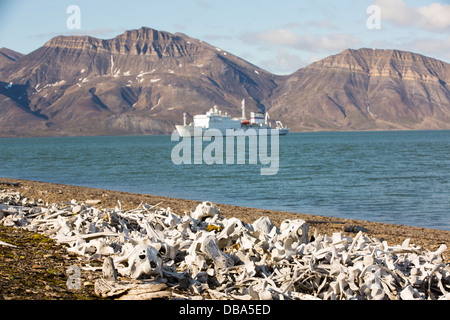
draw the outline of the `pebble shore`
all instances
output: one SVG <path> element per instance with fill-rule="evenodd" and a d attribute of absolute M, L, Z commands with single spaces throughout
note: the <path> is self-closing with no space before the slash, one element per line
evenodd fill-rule
<path fill-rule="evenodd" d="M 247 222 L 253 221 L 262 216 L 268 216 L 276 225 L 285 219 L 304 219 L 310 226 L 310 234 L 316 232 L 330 235 L 336 232 L 341 232 L 350 236 L 355 236 L 356 232 L 362 231 L 369 236 L 384 240 L 393 245 L 401 243 L 408 238 L 417 246 L 421 246 L 425 249 L 434 251 L 442 244 L 448 245 L 450 241 L 450 232 L 441 230 L 428 229 L 371 222 L 284 212 L 239 207 L 227 205 L 217 205 L 222 215 L 226 217 L 236 217 Z M 169 207 L 175 212 L 182 213 L 196 207 L 200 201 L 185 200 L 105 190 L 65 185 L 23 180 L 0 178 L 0 189 L 10 192 L 21 192 L 23 204 L 35 204 L 44 205 L 53 203 L 70 202 L 73 198 L 82 201 L 95 203 L 97 207 L 103 207 L 107 208 L 116 206 L 119 200 L 122 208 L 136 208 L 140 203 L 157 204 L 162 207 Z M 3 238 L 8 240 L 8 233 L 13 231 L 2 228 L 0 233 Z M 46 258 L 61 256 L 60 251 L 54 254 L 47 253 Z M 31 261 L 31 269 L 39 270 L 39 264 Z M 30 240 L 41 240 L 44 245 L 46 243 L 36 236 L 31 236 Z M 49 267 L 51 272 L 61 275 L 61 271 L 54 270 Z M 47 287 L 52 288 L 48 281 L 41 280 Z M 444 254 L 448 261 L 448 249 Z M 0 270 L 0 275 L 3 275 L 4 270 Z M 33 288 L 27 290 L 32 293 Z M 0 281 L 0 294 L 2 289 Z"/>
<path fill-rule="evenodd" d="M 375 222 L 314 215 L 252 208 L 221 204 L 216 203 L 222 215 L 228 218 L 235 217 L 250 223 L 262 216 L 268 216 L 277 226 L 285 219 L 303 219 L 309 224 L 311 234 L 316 229 L 318 233 L 331 235 L 335 232 L 342 232 L 346 235 L 353 236 L 359 231 L 358 227 L 364 228 L 365 233 L 369 236 L 385 240 L 391 244 L 400 244 L 407 238 L 411 239 L 411 243 L 433 251 L 438 249 L 441 244 L 450 245 L 450 231 L 415 227 Z M 18 191 L 31 202 L 54 203 L 69 202 L 73 199 L 80 201 L 98 201 L 97 207 L 109 208 L 114 207 L 120 202 L 123 209 L 135 209 L 140 203 L 157 204 L 162 207 L 169 207 L 175 212 L 181 214 L 194 208 L 201 202 L 210 199 L 202 199 L 198 201 L 116 191 L 42 182 L 5 178 L 0 178 L 0 183 L 6 183 L 10 185 L 0 184 L 0 189 L 6 189 L 12 191 Z M 444 255 L 448 261 L 450 253 L 447 249 Z M 353 227 L 353 232 L 347 232 Z"/>

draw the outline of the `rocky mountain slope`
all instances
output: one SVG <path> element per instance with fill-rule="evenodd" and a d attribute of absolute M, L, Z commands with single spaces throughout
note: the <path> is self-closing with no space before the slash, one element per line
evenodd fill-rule
<path fill-rule="evenodd" d="M 372 130 L 395 129 L 450 129 L 450 64 L 414 53 L 395 50 L 382 50 L 366 49 L 350 50 L 328 57 L 299 70 L 288 77 L 271 98 L 271 114 L 274 118 L 288 114 L 291 127 L 296 130 Z"/>
<path fill-rule="evenodd" d="M 1 68 L 12 62 L 16 62 L 15 61 L 23 56 L 24 55 L 20 53 L 9 49 L 7 48 L 0 48 L 0 68 Z"/>
<path fill-rule="evenodd" d="M 172 34 L 147 28 L 128 31 L 112 39 L 104 40 L 86 36 L 57 36 L 33 52 L 16 60 L 12 60 L 0 66 L 0 136 L 72 135 L 153 134 L 172 133 L 175 123 L 182 123 L 182 112 L 188 112 L 188 117 L 206 111 L 215 104 L 233 116 L 240 116 L 240 101 L 245 98 L 248 111 L 269 110 L 272 119 L 281 119 L 294 130 L 367 130 L 390 129 L 450 129 L 450 64 L 417 54 L 393 50 L 374 50 L 370 49 L 348 50 L 312 64 L 288 76 L 274 75 L 218 48 L 183 34 Z"/>
<path fill-rule="evenodd" d="M 112 39 L 104 40 L 86 36 L 60 36 L 52 39 L 43 46 L 13 64 L 8 64 L 0 70 L 0 132 L 4 135 L 67 135 L 116 134 L 157 134 L 173 132 L 174 124 L 182 121 L 182 113 L 186 111 L 190 115 L 206 111 L 216 103 L 224 111 L 236 116 L 240 114 L 240 102 L 244 96 L 249 110 L 264 110 L 265 106 L 260 103 L 276 86 L 275 81 L 277 77 L 251 64 L 220 49 L 182 34 L 172 34 L 147 28 L 128 31 Z"/>

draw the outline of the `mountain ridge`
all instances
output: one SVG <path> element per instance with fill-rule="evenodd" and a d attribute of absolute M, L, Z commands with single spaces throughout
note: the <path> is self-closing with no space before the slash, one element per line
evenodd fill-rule
<path fill-rule="evenodd" d="M 88 36 L 56 36 L 31 53 L 0 67 L 0 136 L 65 135 L 164 134 L 173 132 L 174 125 L 182 121 L 182 113 L 187 112 L 189 117 L 206 111 L 215 104 L 233 116 L 240 116 L 240 101 L 245 98 L 248 111 L 269 111 L 272 119 L 281 119 L 295 131 L 341 130 L 442 129 L 450 129 L 450 64 L 407 51 L 362 48 L 349 49 L 316 62 L 285 76 L 275 75 L 219 48 L 181 33 L 173 34 L 144 27 L 136 30 L 129 30 L 111 39 L 100 39 Z"/>
<path fill-rule="evenodd" d="M 278 117 L 284 112 L 289 113 L 294 123 L 294 130 L 359 130 L 450 129 L 450 88 L 448 84 L 450 65 L 444 62 L 407 51 L 363 48 L 357 50 L 349 49 L 311 64 L 293 73 L 272 99 L 272 112 Z M 298 107 L 300 103 L 303 107 Z"/>
<path fill-rule="evenodd" d="M 4 48 L 0 48 L 0 68 L 12 62 L 14 62 L 18 59 L 19 59 L 23 56 L 25 56 L 23 54 L 7 48 L 3 47 Z"/>

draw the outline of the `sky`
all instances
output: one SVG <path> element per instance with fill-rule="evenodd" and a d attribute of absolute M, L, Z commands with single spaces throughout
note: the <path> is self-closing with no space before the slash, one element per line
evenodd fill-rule
<path fill-rule="evenodd" d="M 225 1 L 209 0 L 130 0 L 126 1 L 100 0 L 0 0 L 0 48 L 5 47 L 26 54 L 35 50 L 57 35 L 88 35 L 105 39 L 113 38 L 126 30 L 137 29 L 143 26 L 173 33 L 180 32 L 209 43 L 240 57 L 274 74 L 289 74 L 311 63 L 350 48 L 354 49 L 363 48 L 394 49 L 410 51 L 445 61 L 450 63 L 450 0 L 317 0 L 313 1 L 299 0 L 229 0 Z M 80 15 L 74 16 L 74 11 L 67 11 L 72 4 L 78 6 Z"/>

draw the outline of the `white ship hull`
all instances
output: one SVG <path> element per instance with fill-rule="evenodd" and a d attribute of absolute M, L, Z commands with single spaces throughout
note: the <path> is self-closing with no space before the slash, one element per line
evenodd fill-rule
<path fill-rule="evenodd" d="M 289 132 L 289 128 L 284 128 L 276 129 L 268 128 L 264 129 L 252 127 L 244 127 L 235 130 L 231 129 L 204 128 L 200 127 L 195 127 L 191 125 L 183 126 L 185 125 L 176 125 L 176 129 L 180 137 L 202 137 L 208 129 L 213 135 L 215 129 L 216 133 L 218 131 L 224 136 L 250 136 L 263 134 L 265 135 L 269 135 L 278 133 L 279 136 L 285 135 Z"/>
<path fill-rule="evenodd" d="M 245 100 L 242 100 L 242 118 L 232 118 L 227 113 L 223 113 L 215 106 L 209 110 L 206 114 L 200 115 L 195 115 L 191 124 L 187 125 L 186 113 L 183 114 L 183 125 L 176 125 L 176 129 L 180 137 L 203 137 L 206 131 L 212 136 L 217 135 L 218 130 L 222 136 L 238 136 L 269 135 L 274 134 L 285 135 L 289 132 L 289 128 L 284 127 L 281 121 L 276 121 L 276 126 L 272 127 L 268 121 L 269 115 L 258 112 L 251 112 L 251 119 L 247 121 L 245 114 Z"/>

